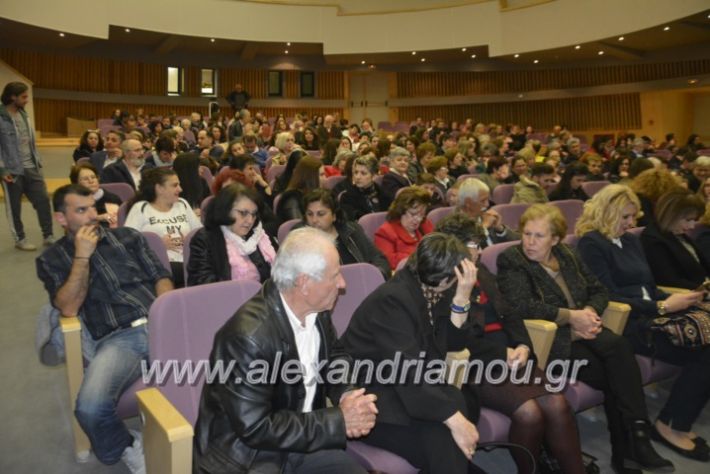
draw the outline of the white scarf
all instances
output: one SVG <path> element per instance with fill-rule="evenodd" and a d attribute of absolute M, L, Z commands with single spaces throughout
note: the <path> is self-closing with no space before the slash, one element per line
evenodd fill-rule
<path fill-rule="evenodd" d="M 258 223 L 249 239 L 245 240 L 241 237 L 237 235 L 227 226 L 220 226 L 223 234 L 228 243 L 233 244 L 239 251 L 241 255 L 247 256 L 256 251 L 258 245 L 264 233 L 261 223 Z"/>
<path fill-rule="evenodd" d="M 104 190 L 103 188 L 99 188 L 93 195 L 94 200 L 97 201 L 98 201 L 103 198 L 104 194 Z"/>

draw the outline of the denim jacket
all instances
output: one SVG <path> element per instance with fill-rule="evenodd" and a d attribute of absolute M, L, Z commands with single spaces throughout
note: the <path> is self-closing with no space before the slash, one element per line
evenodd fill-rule
<path fill-rule="evenodd" d="M 24 169 L 22 161 L 19 155 L 19 148 L 17 132 L 12 118 L 4 105 L 0 105 L 0 174 L 24 175 Z M 38 168 L 42 167 L 41 161 L 36 146 L 33 126 L 27 114 L 24 110 L 20 110 L 19 113 L 27 125 L 30 135 L 30 149 L 35 163 Z"/>

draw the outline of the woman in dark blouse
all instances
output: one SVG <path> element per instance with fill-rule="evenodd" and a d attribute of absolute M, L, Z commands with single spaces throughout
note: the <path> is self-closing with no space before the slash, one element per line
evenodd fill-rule
<path fill-rule="evenodd" d="M 377 174 L 378 170 L 378 164 L 375 158 L 369 157 L 359 157 L 354 160 L 352 167 L 352 181 L 346 185 L 345 190 L 338 198 L 342 209 L 347 219 L 356 221 L 365 214 L 384 211 L 386 208 L 383 203 L 384 199 L 379 186 L 374 182 L 374 178 Z"/>
<path fill-rule="evenodd" d="M 97 214 L 97 218 L 100 224 L 105 227 L 115 227 L 118 225 L 117 220 L 118 207 L 123 203 L 120 197 L 101 188 L 96 170 L 91 164 L 86 163 L 82 163 L 72 167 L 70 174 L 70 181 L 74 184 L 80 184 L 88 188 L 93 194 Z"/>
<path fill-rule="evenodd" d="M 587 180 L 587 176 L 589 172 L 587 166 L 582 163 L 574 163 L 567 166 L 558 185 L 549 195 L 549 200 L 554 201 L 572 199 L 576 199 L 584 201 L 588 200 L 589 197 L 581 186 Z"/>
<path fill-rule="evenodd" d="M 638 237 L 628 231 L 634 224 L 642 206 L 635 194 L 628 187 L 621 185 L 609 185 L 597 193 L 586 206 L 583 214 L 577 224 L 576 231 L 580 238 L 578 248 L 581 256 L 591 270 L 608 289 L 612 299 L 631 305 L 632 309 L 624 334 L 631 342 L 636 352 L 648 356 L 654 357 L 672 364 L 683 366 L 683 371 L 674 383 L 669 397 L 655 422 L 655 437 L 679 453 L 694 459 L 709 461 L 709 450 L 690 429 L 710 397 L 710 347 L 696 350 L 689 350 L 673 346 L 665 335 L 647 330 L 650 320 L 663 314 L 683 311 L 704 297 L 702 292 L 668 294 L 658 289 Z"/>

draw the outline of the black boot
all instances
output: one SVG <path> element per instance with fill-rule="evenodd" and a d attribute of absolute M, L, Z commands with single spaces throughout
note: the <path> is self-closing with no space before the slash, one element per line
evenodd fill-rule
<path fill-rule="evenodd" d="M 674 472 L 675 468 L 670 461 L 661 457 L 654 449 L 650 441 L 650 424 L 644 420 L 636 420 L 629 425 L 627 435 L 628 439 L 625 458 L 623 463 L 623 467 L 633 469 L 641 469 L 652 472 Z"/>

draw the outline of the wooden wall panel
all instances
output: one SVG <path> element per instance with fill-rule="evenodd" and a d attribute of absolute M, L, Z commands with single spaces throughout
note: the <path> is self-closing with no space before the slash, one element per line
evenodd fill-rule
<path fill-rule="evenodd" d="M 321 71 L 315 73 L 315 84 L 316 92 L 315 97 L 319 99 L 341 99 L 345 98 L 345 73 L 341 71 Z"/>
<path fill-rule="evenodd" d="M 283 98 L 300 98 L 300 71 L 289 70 L 283 72 Z"/>
<path fill-rule="evenodd" d="M 472 118 L 475 122 L 492 123 L 517 123 L 523 126 L 530 124 L 537 129 L 548 129 L 557 124 L 562 124 L 573 130 L 615 129 L 620 130 L 641 128 L 641 116 L 640 97 L 638 93 L 615 95 L 534 101 L 437 106 L 399 107 L 399 121 L 412 121 L 421 116 L 426 120 L 440 117 L 448 121 L 456 120 L 460 122 L 467 118 Z"/>
<path fill-rule="evenodd" d="M 219 69 L 219 96 L 224 97 L 232 91 L 235 84 L 240 83 L 246 91 L 250 94 L 252 98 L 267 98 L 267 85 L 268 71 L 264 70 L 230 69 Z"/>
<path fill-rule="evenodd" d="M 93 120 L 110 117 L 115 109 L 134 111 L 139 108 L 143 108 L 147 114 L 163 115 L 173 113 L 179 116 L 188 115 L 195 110 L 194 106 L 161 105 L 140 103 L 132 104 L 104 103 L 46 99 L 34 99 L 34 105 L 35 115 L 34 120 L 36 129 L 43 132 L 66 134 L 66 118 L 71 117 L 86 120 Z M 273 117 L 280 113 L 290 117 L 298 113 L 304 112 L 309 115 L 323 115 L 335 113 L 343 114 L 343 109 L 301 107 L 299 108 L 258 108 L 269 117 Z"/>
<path fill-rule="evenodd" d="M 398 98 L 419 97 L 475 95 L 583 87 L 664 79 L 710 73 L 710 59 L 651 64 L 639 64 L 569 69 L 552 69 L 529 71 L 448 72 L 397 73 Z"/>

